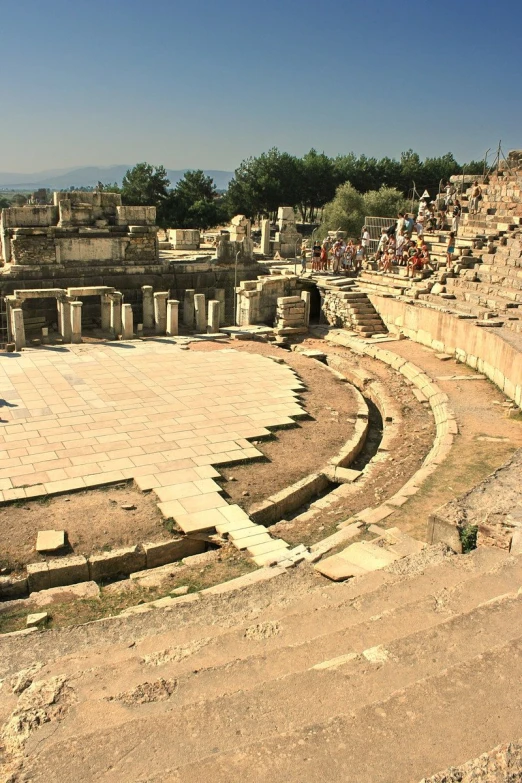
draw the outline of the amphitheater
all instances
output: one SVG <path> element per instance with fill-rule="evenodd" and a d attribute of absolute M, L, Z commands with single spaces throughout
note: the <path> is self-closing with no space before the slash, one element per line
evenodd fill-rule
<path fill-rule="evenodd" d="M 522 491 L 522 172 L 513 165 L 488 177 L 478 215 L 464 210 L 454 260 L 446 265 L 446 231 L 429 237 L 436 270 L 408 281 L 400 268 L 383 277 L 369 263 L 359 277 L 297 274 L 293 264 L 271 258 L 269 235 L 254 253 L 247 221 L 236 219 L 213 259 L 204 248 L 178 254 L 157 238 L 153 212 L 93 196 L 57 195 L 54 207 L 2 212 L 3 265 L 0 286 L 6 307 L 6 351 L 0 353 L 2 448 L 0 471 L 0 740 L 3 781 L 21 781 L 259 782 L 434 783 L 522 780 Z M 296 232 L 285 212 L 278 246 L 290 245 Z"/>

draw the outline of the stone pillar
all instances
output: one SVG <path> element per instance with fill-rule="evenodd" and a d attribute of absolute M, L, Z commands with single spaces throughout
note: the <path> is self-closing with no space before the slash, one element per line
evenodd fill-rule
<path fill-rule="evenodd" d="M 15 308 L 11 311 L 12 321 L 13 340 L 15 344 L 15 349 L 18 353 L 26 344 L 23 311 L 21 308 Z"/>
<path fill-rule="evenodd" d="M 143 311 L 142 316 L 144 329 L 152 329 L 154 326 L 154 309 L 153 290 L 152 286 L 142 286 L 142 305 Z"/>
<path fill-rule="evenodd" d="M 226 294 L 225 289 L 215 289 L 215 300 L 218 300 L 220 304 L 219 315 L 219 326 L 223 326 L 226 322 L 225 307 L 225 296 Z"/>
<path fill-rule="evenodd" d="M 153 297 L 154 301 L 154 310 L 155 332 L 158 335 L 163 335 L 166 333 L 167 321 L 167 301 L 169 296 L 169 292 L 156 292 Z"/>
<path fill-rule="evenodd" d="M 65 343 L 70 343 L 72 339 L 71 306 L 72 302 L 69 298 L 65 298 L 57 302 L 58 310 L 58 329 L 62 338 Z"/>
<path fill-rule="evenodd" d="M 120 292 L 113 292 L 111 295 L 111 307 L 110 328 L 114 337 L 118 338 L 122 333 L 122 301 L 123 297 Z"/>
<path fill-rule="evenodd" d="M 11 261 L 11 239 L 8 232 L 5 228 L 0 235 L 1 248 L 2 250 L 1 255 L 6 265 Z"/>
<path fill-rule="evenodd" d="M 13 310 L 22 307 L 22 302 L 11 295 L 5 296 L 6 310 L 7 332 L 7 342 L 14 342 L 14 335 Z"/>
<path fill-rule="evenodd" d="M 82 339 L 82 301 L 74 301 L 70 303 L 71 319 L 72 332 L 71 341 L 73 343 L 81 343 Z"/>
<path fill-rule="evenodd" d="M 186 289 L 184 294 L 183 315 L 183 324 L 193 331 L 194 325 L 194 303 L 195 289 Z"/>
<path fill-rule="evenodd" d="M 269 257 L 270 255 L 270 222 L 267 218 L 261 221 L 261 251 L 263 255 Z"/>
<path fill-rule="evenodd" d="M 208 318 L 207 333 L 216 333 L 219 331 L 220 315 L 220 302 L 217 300 L 210 300 L 208 303 Z"/>
<path fill-rule="evenodd" d="M 122 304 L 122 338 L 125 340 L 132 339 L 134 335 L 133 313 L 131 304 Z"/>
<path fill-rule="evenodd" d="M 167 322 L 166 331 L 167 335 L 172 336 L 178 335 L 179 331 L 179 300 L 167 300 Z"/>
<path fill-rule="evenodd" d="M 310 305 L 311 295 L 309 291 L 302 291 L 301 295 L 301 299 L 304 300 L 305 304 L 304 325 L 308 327 L 310 320 Z"/>
<path fill-rule="evenodd" d="M 109 295 L 103 293 L 100 298 L 101 298 L 101 327 L 103 331 L 110 331 L 111 325 L 111 301 Z"/>
<path fill-rule="evenodd" d="M 206 323 L 205 300 L 205 294 L 196 294 L 194 297 L 195 321 L 196 323 L 196 333 L 201 334 L 206 332 L 207 322 Z"/>

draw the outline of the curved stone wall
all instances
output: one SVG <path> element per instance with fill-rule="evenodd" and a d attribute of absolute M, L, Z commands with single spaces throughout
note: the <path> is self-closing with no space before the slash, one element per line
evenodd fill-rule
<path fill-rule="evenodd" d="M 370 298 L 390 332 L 401 333 L 415 341 L 439 351 L 454 355 L 461 361 L 485 375 L 509 398 L 522 408 L 522 350 L 517 347 L 517 338 L 504 336 L 498 331 L 477 326 L 475 321 L 418 305 L 413 305 L 397 299 L 371 294 Z"/>

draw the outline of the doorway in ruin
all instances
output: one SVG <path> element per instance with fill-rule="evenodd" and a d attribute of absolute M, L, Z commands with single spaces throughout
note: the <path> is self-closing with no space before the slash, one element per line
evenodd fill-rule
<path fill-rule="evenodd" d="M 86 332 L 95 332 L 101 330 L 102 323 L 101 310 L 101 298 L 99 294 L 94 295 L 83 295 L 74 297 L 76 301 L 82 301 L 82 316 L 81 320 L 82 334 Z"/>
<path fill-rule="evenodd" d="M 28 343 L 32 340 L 37 339 L 42 337 L 42 329 L 47 328 L 49 332 L 58 334 L 59 330 L 58 305 L 57 299 L 53 296 L 43 297 L 30 297 L 23 301 L 22 308 L 24 323 L 25 336 Z"/>
<path fill-rule="evenodd" d="M 315 324 L 319 324 L 321 319 L 321 296 L 319 290 L 315 284 L 309 289 L 310 295 L 310 323 Z"/>

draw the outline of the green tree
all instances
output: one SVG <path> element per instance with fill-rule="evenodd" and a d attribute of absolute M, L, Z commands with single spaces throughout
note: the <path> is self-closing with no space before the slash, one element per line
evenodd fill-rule
<path fill-rule="evenodd" d="M 3 197 L 0 196 L 0 209 L 9 208 L 11 207 L 11 203 L 7 198 Z"/>
<path fill-rule="evenodd" d="M 235 214 L 244 214 L 251 218 L 265 213 L 274 218 L 279 206 L 296 206 L 300 200 L 300 190 L 302 169 L 297 158 L 287 153 L 281 153 L 276 147 L 256 158 L 250 158 L 242 162 L 235 172 L 229 187 L 227 196 L 231 212 Z"/>
<path fill-rule="evenodd" d="M 194 228 L 205 230 L 226 221 L 228 217 L 225 198 L 218 196 L 212 177 L 205 176 L 203 170 L 187 171 L 187 172 L 163 201 L 158 210 L 158 222 L 162 227 L 183 228 Z"/>
<path fill-rule="evenodd" d="M 175 191 L 178 195 L 178 197 L 188 204 L 192 204 L 198 201 L 212 201 L 217 195 L 216 188 L 212 178 L 205 175 L 202 170 L 188 170 L 176 185 Z"/>
<path fill-rule="evenodd" d="M 300 182 L 299 187 L 299 201 L 303 222 L 313 222 L 319 209 L 334 198 L 336 187 L 336 179 L 333 161 L 323 153 L 318 153 L 313 148 L 299 161 L 298 174 Z"/>
<path fill-rule="evenodd" d="M 122 193 L 122 189 L 116 182 L 112 183 L 103 183 L 99 181 L 95 189 L 101 192 L 107 192 Z"/>
<path fill-rule="evenodd" d="M 147 163 L 139 163 L 132 169 L 128 170 L 123 178 L 121 193 L 123 203 L 127 205 L 133 205 L 156 206 L 158 209 L 162 203 L 167 197 L 170 183 L 164 166 L 153 166 Z"/>
<path fill-rule="evenodd" d="M 26 205 L 28 200 L 27 196 L 21 193 L 16 193 L 12 198 L 11 202 L 11 206 L 18 206 L 18 207 Z"/>
<path fill-rule="evenodd" d="M 337 188 L 334 199 L 326 205 L 323 211 L 323 220 L 321 226 L 321 232 L 324 236 L 329 229 L 334 231 L 339 229 L 347 232 L 348 236 L 353 237 L 358 237 L 364 224 L 364 201 L 363 197 L 354 187 L 350 182 L 346 182 Z"/>
<path fill-rule="evenodd" d="M 411 206 L 411 202 L 407 201 L 403 193 L 399 189 L 383 186 L 378 190 L 369 191 L 363 195 L 363 203 L 365 216 L 374 216 L 396 218 L 399 212 L 407 212 Z"/>

